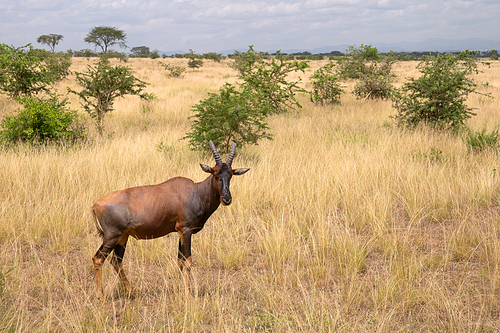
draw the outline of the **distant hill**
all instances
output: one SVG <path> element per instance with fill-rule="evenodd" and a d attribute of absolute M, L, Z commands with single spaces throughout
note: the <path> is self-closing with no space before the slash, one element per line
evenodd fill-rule
<path fill-rule="evenodd" d="M 500 41 L 490 40 L 491 39 L 476 38 L 460 39 L 456 40 L 439 38 L 433 38 L 418 42 L 404 42 L 406 41 L 395 43 L 363 43 L 366 45 L 370 45 L 377 48 L 379 52 L 386 52 L 390 51 L 401 52 L 410 52 L 414 51 L 419 52 L 431 51 L 446 52 L 453 52 L 467 50 L 477 50 L 481 51 L 492 50 L 500 50 Z M 345 51 L 347 45 L 336 45 L 307 50 L 312 53 L 328 53 L 332 51 Z"/>
<path fill-rule="evenodd" d="M 401 52 L 431 52 L 435 51 L 442 52 L 453 52 L 467 50 L 477 50 L 481 51 L 492 50 L 496 50 L 500 51 L 500 41 L 480 38 L 454 39 L 433 38 L 418 42 L 406 42 L 406 41 L 394 43 L 373 43 L 367 42 L 363 44 L 372 46 L 377 48 L 379 52 L 386 52 L 390 51 Z M 303 52 L 307 51 L 313 54 L 324 53 L 329 53 L 335 51 L 345 52 L 347 48 L 347 45 L 334 45 L 308 49 L 303 49 L 299 48 L 293 49 L 282 49 L 281 52 L 289 54 Z M 172 55 L 178 53 L 183 54 L 188 52 L 179 50 L 177 51 L 160 51 L 160 54 Z M 225 55 L 233 53 L 234 50 L 216 50 L 215 52 Z M 272 53 L 276 52 L 276 49 L 270 50 L 259 50 L 257 45 L 256 48 L 258 52 L 262 51 Z M 247 49 L 236 49 L 244 53 Z M 356 44 L 358 47 L 362 44 Z"/>

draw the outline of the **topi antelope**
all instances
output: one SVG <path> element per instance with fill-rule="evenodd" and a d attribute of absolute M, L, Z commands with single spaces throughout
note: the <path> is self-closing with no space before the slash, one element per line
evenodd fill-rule
<path fill-rule="evenodd" d="M 187 292 L 191 292 L 190 282 L 191 256 L 191 236 L 201 230 L 207 220 L 218 207 L 221 201 L 223 205 L 231 204 L 230 182 L 232 175 L 241 175 L 247 172 L 248 168 L 232 169 L 231 165 L 235 154 L 236 144 L 232 142 L 232 148 L 226 163 L 223 162 L 212 141 L 209 142 L 216 164 L 213 168 L 206 165 L 200 164 L 202 171 L 212 174 L 202 182 L 196 183 L 189 179 L 181 177 L 172 178 L 161 184 L 135 187 L 111 193 L 95 202 L 92 211 L 98 231 L 102 238 L 102 244 L 96 253 L 92 258 L 95 269 L 98 298 L 103 296 L 101 268 L 107 256 L 113 251 L 111 263 L 118 274 L 127 292 L 132 295 L 132 288 L 122 268 L 122 261 L 129 236 L 139 239 L 151 239 L 161 237 L 175 231 L 179 232 L 178 264 L 183 271 Z"/>

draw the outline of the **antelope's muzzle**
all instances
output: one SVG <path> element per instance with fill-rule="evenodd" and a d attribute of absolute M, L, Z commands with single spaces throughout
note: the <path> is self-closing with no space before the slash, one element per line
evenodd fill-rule
<path fill-rule="evenodd" d="M 221 194 L 222 204 L 226 206 L 231 204 L 232 200 L 231 193 L 228 191 L 223 191 L 222 196 Z"/>

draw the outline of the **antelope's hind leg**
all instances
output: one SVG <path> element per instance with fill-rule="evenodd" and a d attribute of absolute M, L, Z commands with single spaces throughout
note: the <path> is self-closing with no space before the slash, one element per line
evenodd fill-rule
<path fill-rule="evenodd" d="M 102 266 L 110 252 L 114 249 L 118 241 L 117 237 L 116 239 L 104 239 L 102 244 L 95 254 L 92 259 L 94 265 L 98 298 L 101 299 L 103 295 L 102 280 Z"/>
<path fill-rule="evenodd" d="M 130 283 L 127 278 L 123 269 L 122 263 L 127 243 L 127 239 L 122 244 L 118 243 L 113 250 L 113 256 L 111 260 L 111 263 L 119 276 L 129 296 L 133 297 L 134 293 Z"/>

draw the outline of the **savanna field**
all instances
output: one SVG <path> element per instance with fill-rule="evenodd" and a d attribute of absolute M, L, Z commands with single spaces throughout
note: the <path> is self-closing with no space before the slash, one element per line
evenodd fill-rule
<path fill-rule="evenodd" d="M 89 117 L 83 111 L 75 94 L 68 97 L 72 107 L 88 118 L 89 142 L 78 146 L 0 149 L 0 332 L 403 332 L 498 332 L 500 328 L 500 154 L 494 150 L 471 151 L 460 135 L 423 128 L 412 131 L 397 129 L 391 116 L 397 114 L 390 101 L 357 100 L 351 92 L 355 81 L 346 81 L 340 105 L 322 106 L 311 103 L 307 94 L 298 94 L 303 108 L 267 118 L 275 140 L 263 140 L 256 146 L 238 147 L 232 168 L 251 168 L 247 174 L 231 179 L 232 205 L 220 208 L 209 219 L 204 229 L 193 237 L 193 297 L 187 298 L 177 262 L 178 235 L 174 233 L 159 239 L 145 241 L 129 240 L 123 266 L 137 294 L 135 298 L 129 298 L 108 260 L 103 267 L 104 300 L 97 300 L 92 256 L 101 244 L 90 211 L 93 202 L 111 192 L 129 187 L 160 183 L 176 175 L 201 181 L 207 177 L 198 164 L 214 165 L 212 153 L 191 151 L 186 140 L 180 140 L 190 129 L 191 107 L 228 82 L 235 82 L 237 73 L 227 65 L 230 59 L 219 63 L 205 61 L 202 68 L 186 70 L 184 78 L 170 78 L 160 62 L 186 66 L 187 59 L 130 59 L 125 65 L 132 67 L 137 77 L 150 84 L 145 91 L 156 94 L 157 100 L 143 101 L 133 95 L 116 101 L 114 111 L 106 116 L 104 140 L 99 140 Z M 475 76 L 479 92 L 492 94 L 493 98 L 470 94 L 467 104 L 478 114 L 466 123 L 472 130 L 491 130 L 500 125 L 500 62 L 494 60 L 490 67 L 478 65 L 483 72 Z M 417 62 L 395 63 L 396 86 L 418 75 Z M 309 76 L 327 61 L 312 61 L 305 74 L 292 74 L 292 80 L 301 75 L 304 89 L 310 90 Z M 19 104 L 0 94 L 0 117 L 13 112 Z M 73 75 L 55 87 L 63 95 L 68 89 L 80 90 Z M 71 70 L 82 72 L 96 59 L 74 58 Z"/>

